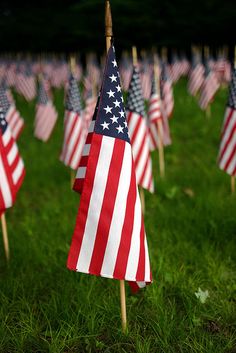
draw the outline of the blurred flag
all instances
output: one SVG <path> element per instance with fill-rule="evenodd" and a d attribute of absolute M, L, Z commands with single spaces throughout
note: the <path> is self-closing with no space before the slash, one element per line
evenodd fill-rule
<path fill-rule="evenodd" d="M 152 192 L 154 191 L 154 187 L 152 171 L 152 163 L 150 155 L 150 148 L 149 135 L 146 116 L 145 117 L 145 112 L 144 101 L 142 95 L 140 80 L 138 69 L 135 66 L 133 72 L 128 92 L 127 103 L 127 116 L 128 126 L 130 137 L 133 155 L 134 159 L 137 183 L 142 187 Z M 124 113 L 120 112 L 121 116 Z"/>
<path fill-rule="evenodd" d="M 229 92 L 229 97 L 226 109 L 221 136 L 220 150 L 218 159 L 219 167 L 227 173 L 232 176 L 236 176 L 236 68 L 234 68 L 231 81 Z"/>
<path fill-rule="evenodd" d="M 200 61 L 200 59 L 198 55 L 196 53 L 193 57 L 193 60 L 192 67 L 189 74 L 188 88 L 188 92 L 192 95 L 195 96 L 201 87 L 202 84 L 204 80 L 204 67 Z"/>
<path fill-rule="evenodd" d="M 60 159 L 67 166 L 69 166 L 73 169 L 78 169 L 79 164 L 85 140 L 85 133 L 83 124 L 84 124 L 82 117 L 81 100 L 78 86 L 76 80 L 71 73 L 69 81 L 69 85 L 67 93 L 66 100 L 65 109 L 66 107 L 64 122 L 64 138 L 63 147 Z"/>
<path fill-rule="evenodd" d="M 164 62 L 162 66 L 161 81 L 161 98 L 162 102 L 163 114 L 168 118 L 170 118 L 173 112 L 174 106 L 174 101 L 172 84 L 168 71 L 167 66 Z"/>
<path fill-rule="evenodd" d="M 53 104 L 46 91 L 44 79 L 41 79 L 39 83 L 38 100 L 36 108 L 35 124 L 34 129 L 34 135 L 39 139 L 45 142 L 48 140 L 52 132 L 54 127 L 57 120 L 57 113 Z"/>
<path fill-rule="evenodd" d="M 6 120 L 6 113 L 2 109 L 0 112 L 0 215 L 8 208 L 12 206 L 15 200 L 18 191 L 23 181 L 25 175 L 25 171 L 23 162 L 20 155 L 15 141 L 12 136 Z"/>
<path fill-rule="evenodd" d="M 203 83 L 202 84 L 200 93 L 199 104 L 201 108 L 201 109 L 206 110 L 208 105 L 212 102 L 213 99 L 215 94 L 219 88 L 220 86 L 216 76 L 215 72 L 210 69 L 208 65 L 208 63 L 206 63 L 205 74 L 205 78 Z"/>
<path fill-rule="evenodd" d="M 35 98 L 36 94 L 36 83 L 35 76 L 32 71 L 30 64 L 25 64 L 28 65 L 18 72 L 17 79 L 17 84 L 16 82 L 17 87 L 17 90 L 19 94 L 23 95 L 26 100 L 29 101 L 33 100 Z"/>
<path fill-rule="evenodd" d="M 81 192 L 82 191 L 76 224 L 67 263 L 69 269 L 77 271 L 120 280 L 127 280 L 135 290 L 144 286 L 152 281 L 147 244 L 142 216 L 141 206 L 137 186 L 130 142 L 128 132 L 117 64 L 113 46 L 108 52 L 102 87 L 83 153 L 83 157 L 77 173 L 74 190 Z"/>
<path fill-rule="evenodd" d="M 15 140 L 18 138 L 24 126 L 24 121 L 22 117 L 20 115 L 15 106 L 10 94 L 6 91 L 6 87 L 3 83 L 0 86 L 0 107 L 5 114 L 5 118 L 9 126 L 12 135 Z"/>
<path fill-rule="evenodd" d="M 158 148 L 158 140 L 159 136 L 158 131 L 158 120 L 162 121 L 161 122 L 161 130 L 160 132 L 162 136 L 162 142 L 164 146 L 171 144 L 171 141 L 169 129 L 169 122 L 167 117 L 162 113 L 162 109 L 161 100 L 156 88 L 156 83 L 154 78 L 153 80 L 151 96 L 149 102 L 148 114 L 149 122 L 149 126 L 150 146 L 150 150 L 152 151 Z"/>

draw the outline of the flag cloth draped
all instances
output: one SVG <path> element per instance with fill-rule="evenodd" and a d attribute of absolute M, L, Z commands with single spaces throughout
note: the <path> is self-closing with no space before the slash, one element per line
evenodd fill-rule
<path fill-rule="evenodd" d="M 218 81 L 217 77 L 214 71 L 210 69 L 209 65 L 210 64 L 206 63 L 205 74 L 205 78 L 203 83 L 201 87 L 199 102 L 199 107 L 200 105 L 201 109 L 206 110 L 208 106 L 212 101 L 217 90 L 219 89 L 220 85 Z"/>
<path fill-rule="evenodd" d="M 67 265 L 69 269 L 85 273 L 121 280 L 127 280 L 135 288 L 142 287 L 152 281 L 147 243 L 146 238 L 139 195 L 136 182 L 135 172 L 124 107 L 117 64 L 115 57 L 114 47 L 111 47 L 108 52 L 105 70 L 100 94 L 83 151 L 83 156 L 77 173 L 74 190 L 82 192 L 80 202 L 76 224 L 69 253 Z"/>
<path fill-rule="evenodd" d="M 144 101 L 142 95 L 140 79 L 138 70 L 135 66 L 133 72 L 130 84 L 128 93 L 127 104 L 127 116 L 128 126 L 132 148 L 133 155 L 135 166 L 136 176 L 138 185 L 152 192 L 154 191 L 154 187 L 152 171 L 152 163 L 150 155 L 150 146 L 149 135 L 146 116 L 145 115 Z"/>
<path fill-rule="evenodd" d="M 221 137 L 220 149 L 219 154 L 218 161 L 220 169 L 224 170 L 227 173 L 232 176 L 236 176 L 236 69 L 233 69 L 232 77 L 229 92 L 229 97 L 226 109 Z"/>
<path fill-rule="evenodd" d="M 38 101 L 36 108 L 35 124 L 34 135 L 39 139 L 45 142 L 48 140 L 52 132 L 54 127 L 57 120 L 57 113 L 53 104 L 46 91 L 45 86 L 45 84 L 43 78 L 40 82 L 39 86 Z"/>
<path fill-rule="evenodd" d="M 24 165 L 18 150 L 16 143 L 11 134 L 10 129 L 5 118 L 6 114 L 2 109 L 0 112 L 0 215 L 8 208 L 12 206 L 15 200 L 18 191 L 23 181 L 25 173 Z"/>
<path fill-rule="evenodd" d="M 69 85 L 66 98 L 66 108 L 64 122 L 64 138 L 63 147 L 60 159 L 66 166 L 70 166 L 72 169 L 76 170 L 78 169 L 85 140 L 85 134 L 84 123 L 82 117 L 81 100 L 78 86 L 76 80 L 72 74 L 71 75 L 69 81 Z"/>

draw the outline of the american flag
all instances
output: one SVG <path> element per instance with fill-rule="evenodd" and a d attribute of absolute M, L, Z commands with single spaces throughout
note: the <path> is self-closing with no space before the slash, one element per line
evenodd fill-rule
<path fill-rule="evenodd" d="M 219 167 L 227 173 L 232 176 L 236 176 L 236 69 L 235 67 L 232 74 L 232 78 L 229 91 L 229 97 L 226 109 L 221 136 L 220 150 L 218 159 Z"/>
<path fill-rule="evenodd" d="M 35 137 L 45 142 L 48 140 L 52 132 L 54 127 L 57 120 L 57 113 L 54 106 L 52 102 L 49 98 L 45 88 L 45 84 L 43 79 L 41 79 L 39 85 L 38 100 L 36 108 L 35 124 L 34 129 L 34 133 Z"/>
<path fill-rule="evenodd" d="M 168 118 L 170 118 L 173 112 L 174 106 L 174 100 L 172 84 L 168 71 L 167 65 L 164 62 L 162 66 L 161 81 L 161 98 L 162 102 L 163 114 Z"/>
<path fill-rule="evenodd" d="M 89 126 L 90 124 L 95 110 L 97 99 L 92 93 L 92 89 L 87 96 L 87 97 L 85 101 L 84 118 L 84 126 L 86 135 L 87 135 Z"/>
<path fill-rule="evenodd" d="M 6 88 L 4 85 L 0 85 L 0 106 L 2 110 L 5 114 L 5 118 L 8 124 L 11 131 L 11 133 L 15 140 L 18 138 L 24 126 L 24 121 L 19 112 L 17 111 L 15 106 L 13 102 L 10 102 L 9 97 L 7 93 Z"/>
<path fill-rule="evenodd" d="M 82 162 L 78 170 L 74 186 L 74 190 L 81 192 L 80 204 L 77 219 L 67 263 L 69 269 L 85 273 L 121 280 L 128 280 L 133 288 L 143 287 L 152 281 L 147 243 L 146 239 L 141 207 L 137 186 L 130 142 L 128 132 L 117 64 L 113 46 L 108 53 L 101 91 L 83 152 Z"/>
<path fill-rule="evenodd" d="M 148 114 L 149 122 L 149 126 L 150 146 L 150 150 L 152 151 L 158 148 L 158 139 L 160 138 L 158 132 L 158 120 L 162 121 L 161 122 L 161 132 L 160 130 L 163 145 L 166 146 L 171 144 L 171 140 L 170 136 L 169 125 L 168 117 L 165 116 L 162 112 L 162 106 L 160 97 L 156 89 L 156 83 L 155 79 L 153 79 L 152 90 L 150 99 L 149 104 Z"/>
<path fill-rule="evenodd" d="M 219 81 L 218 83 L 217 77 L 214 71 L 212 71 L 209 67 L 207 63 L 206 65 L 205 74 L 205 78 L 203 83 L 201 87 L 199 102 L 201 109 L 206 110 L 208 105 L 212 102 L 213 99 L 215 94 L 219 88 L 220 86 Z"/>
<path fill-rule="evenodd" d="M 84 125 L 82 114 L 81 101 L 79 89 L 76 80 L 71 73 L 69 81 L 69 85 L 66 98 L 66 107 L 64 123 L 64 138 L 63 147 L 60 159 L 66 166 L 70 166 L 72 169 L 77 170 L 78 168 L 85 140 L 85 133 L 83 123 Z"/>
<path fill-rule="evenodd" d="M 18 92 L 22 95 L 23 95 L 26 100 L 29 101 L 33 100 L 35 98 L 36 94 L 36 80 L 31 68 L 30 64 L 26 64 L 26 67 L 24 68 L 20 71 L 19 72 L 17 76 L 17 84 L 16 82 Z"/>
<path fill-rule="evenodd" d="M 195 96 L 201 87 L 202 84 L 204 80 L 204 67 L 201 62 L 200 59 L 199 55 L 195 54 L 193 57 L 192 67 L 189 74 L 188 88 L 188 92 L 192 95 Z"/>
<path fill-rule="evenodd" d="M 150 155 L 150 148 L 149 135 L 146 116 L 145 112 L 144 101 L 142 95 L 140 80 L 138 69 L 134 67 L 133 73 L 130 84 L 128 93 L 127 102 L 127 118 L 133 155 L 134 159 L 137 183 L 144 188 L 152 192 L 154 191 L 154 187 L 152 171 L 152 163 Z"/>
<path fill-rule="evenodd" d="M 148 115 L 149 121 L 149 125 L 150 145 L 150 150 L 152 151 L 158 148 L 158 138 L 159 140 L 158 131 L 158 120 L 162 121 L 161 110 L 161 100 L 156 88 L 157 83 L 155 79 L 156 78 L 153 78 L 151 96 L 149 102 Z"/>
<path fill-rule="evenodd" d="M 142 68 L 140 73 L 140 77 L 142 93 L 145 100 L 150 98 L 152 82 L 151 78 L 153 69 L 149 62 L 148 63 L 147 60 L 143 62 L 141 66 Z"/>
<path fill-rule="evenodd" d="M 18 191 L 23 181 L 25 175 L 25 171 L 23 162 L 20 155 L 15 141 L 11 134 L 10 129 L 5 118 L 6 114 L 2 109 L 0 112 L 0 215 L 8 208 L 12 206 L 15 200 Z"/>

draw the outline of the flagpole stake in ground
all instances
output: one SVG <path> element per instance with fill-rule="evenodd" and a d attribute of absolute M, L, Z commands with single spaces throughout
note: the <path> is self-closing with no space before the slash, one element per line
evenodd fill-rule
<path fill-rule="evenodd" d="M 164 157 L 163 138 L 163 129 L 162 122 L 159 118 L 157 122 L 158 132 L 158 144 L 159 160 L 160 176 L 163 178 L 165 175 L 165 164 Z M 160 98 L 160 78 L 158 68 L 158 59 L 156 53 L 154 56 L 154 79 L 155 81 L 157 94 L 158 94 Z"/>
<path fill-rule="evenodd" d="M 231 191 L 233 195 L 235 192 L 235 177 L 233 176 L 231 176 Z"/>
<path fill-rule="evenodd" d="M 10 255 L 9 248 L 8 235 L 7 231 L 7 227 L 6 220 L 4 212 L 1 216 L 1 221 L 3 237 L 4 248 L 5 250 L 5 254 L 7 261 L 9 261 Z"/>
<path fill-rule="evenodd" d="M 106 46 L 107 53 L 111 45 L 111 40 L 113 35 L 112 28 L 112 18 L 111 14 L 110 1 L 106 0 L 105 5 L 105 28 Z M 123 333 L 127 333 L 127 324 L 126 305 L 125 285 L 125 280 L 120 280 L 120 293 L 121 311 L 122 329 Z"/>

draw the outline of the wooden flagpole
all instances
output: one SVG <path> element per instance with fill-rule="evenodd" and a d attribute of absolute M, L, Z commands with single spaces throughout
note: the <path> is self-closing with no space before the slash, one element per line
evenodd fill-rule
<path fill-rule="evenodd" d="M 163 137 L 163 125 L 161 119 L 158 119 L 157 123 L 158 131 L 158 144 L 159 158 L 159 162 L 160 176 L 163 178 L 165 175 L 165 163 L 164 156 Z M 157 93 L 159 96 L 160 98 L 160 79 L 158 67 L 158 58 L 156 54 L 154 54 L 154 78 L 155 80 Z"/>
<path fill-rule="evenodd" d="M 105 5 L 105 27 L 106 47 L 106 48 L 107 53 L 111 45 L 111 40 L 113 35 L 112 28 L 112 20 L 110 4 L 109 0 L 106 0 Z M 126 304 L 125 281 L 124 280 L 120 280 L 120 293 L 121 313 L 122 329 L 123 333 L 127 333 L 127 323 Z"/>
<path fill-rule="evenodd" d="M 76 59 L 74 55 L 71 55 L 70 58 L 70 69 L 73 76 L 75 74 L 76 66 Z M 75 177 L 75 172 L 72 168 L 70 171 L 70 180 L 71 188 L 73 188 Z"/>
<path fill-rule="evenodd" d="M 144 216 L 145 210 L 145 197 L 143 188 L 140 187 L 139 189 L 140 193 L 140 197 L 141 205 L 143 214 Z M 137 50 L 136 46 L 132 46 L 132 52 L 133 66 L 137 66 L 138 62 L 137 55 Z"/>
<path fill-rule="evenodd" d="M 4 212 L 1 216 L 1 221 L 3 237 L 4 248 L 5 250 L 5 255 L 8 262 L 10 257 L 9 247 L 8 236 L 6 220 Z"/>

